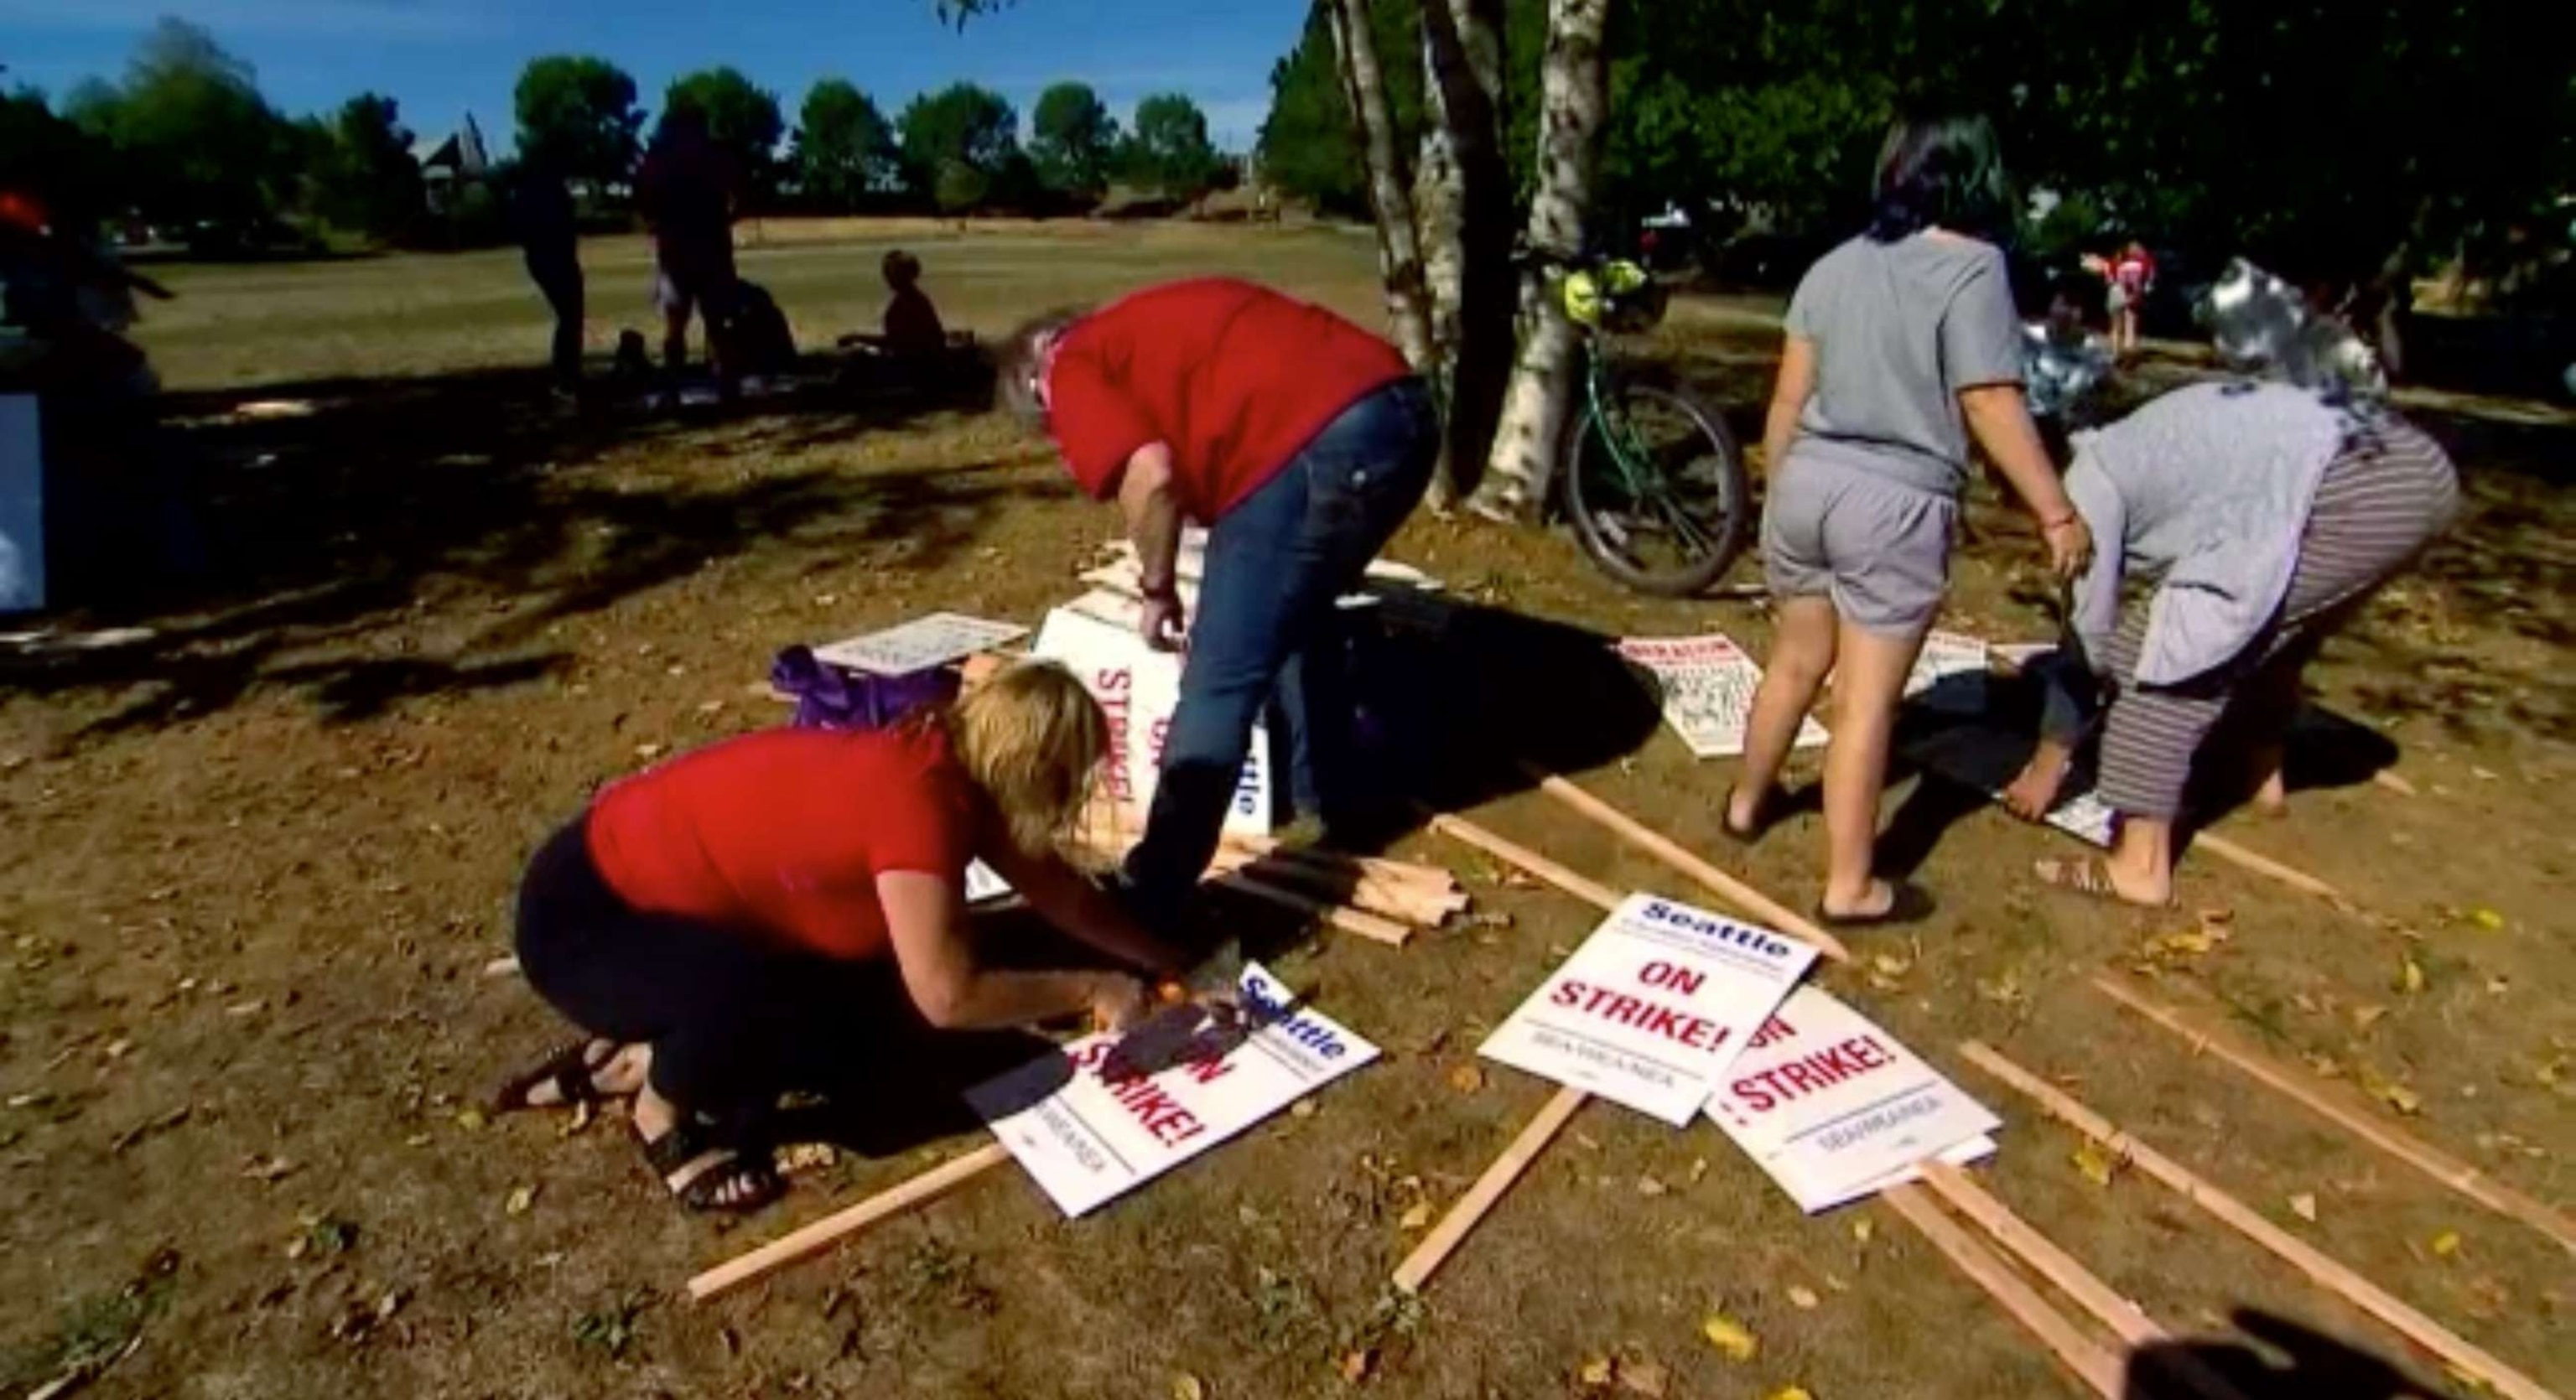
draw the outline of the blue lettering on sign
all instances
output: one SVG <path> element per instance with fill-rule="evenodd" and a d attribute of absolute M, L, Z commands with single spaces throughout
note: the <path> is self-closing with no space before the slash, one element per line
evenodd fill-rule
<path fill-rule="evenodd" d="M 1258 1024 L 1278 1030 L 1290 1040 L 1327 1061 L 1338 1060 L 1347 1053 L 1348 1047 L 1328 1027 L 1300 1013 L 1291 1013 L 1285 994 L 1256 978 L 1247 975 L 1238 985 L 1244 1009 Z"/>
<path fill-rule="evenodd" d="M 1784 958 L 1794 952 L 1790 944 L 1765 930 L 1741 924 L 1686 907 L 1671 905 L 1659 900 L 1649 900 L 1642 915 L 1649 920 L 1718 939 L 1772 958 Z"/>

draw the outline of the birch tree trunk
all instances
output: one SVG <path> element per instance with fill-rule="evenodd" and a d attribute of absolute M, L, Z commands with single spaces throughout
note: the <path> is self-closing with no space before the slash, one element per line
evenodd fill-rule
<path fill-rule="evenodd" d="M 1502 0 L 1424 0 L 1420 7 L 1428 105 L 1443 139 L 1438 145 L 1452 179 L 1445 207 L 1427 198 L 1420 209 L 1431 257 L 1433 303 L 1444 372 L 1448 418 L 1441 469 L 1431 501 L 1440 510 L 1469 495 L 1484 474 L 1513 356 L 1515 302 L 1510 261 L 1512 222 L 1510 176 L 1502 151 L 1501 74 Z M 1448 221 L 1435 224 L 1435 210 Z"/>
<path fill-rule="evenodd" d="M 1432 372 L 1437 364 L 1413 204 L 1402 167 L 1365 0 L 1333 0 L 1330 14 L 1342 76 L 1361 137 L 1379 240 L 1381 267 L 1390 318 L 1399 350 L 1417 370 Z"/>
<path fill-rule="evenodd" d="M 1548 43 L 1543 59 L 1536 188 L 1526 238 L 1537 255 L 1570 260 L 1582 253 L 1607 105 L 1607 75 L 1603 43 L 1610 0 L 1548 0 Z M 1545 502 L 1568 405 L 1579 340 L 1541 268 L 1524 277 L 1522 303 L 1531 320 L 1505 400 L 1487 476 L 1471 502 L 1472 509 L 1498 519 L 1528 520 Z"/>

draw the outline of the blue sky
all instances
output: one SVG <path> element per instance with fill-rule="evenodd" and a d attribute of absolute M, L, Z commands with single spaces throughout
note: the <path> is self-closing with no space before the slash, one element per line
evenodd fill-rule
<path fill-rule="evenodd" d="M 470 110 L 497 150 L 509 142 L 512 86 L 527 58 L 560 51 L 600 55 L 632 72 L 648 110 L 671 79 L 693 69 L 730 63 L 778 94 L 791 129 L 803 92 L 819 76 L 846 76 L 875 98 L 890 120 L 914 93 L 965 78 L 1001 91 L 1026 117 L 1041 89 L 1060 78 L 1089 81 L 1124 122 L 1143 94 L 1178 89 L 1202 105 L 1219 146 L 1248 147 L 1267 110 L 1267 74 L 1299 37 L 1306 0 L 1033 0 L 972 22 L 962 34 L 935 21 L 929 0 L 52 0 L 0 0 L 0 83 L 31 83 L 57 96 L 81 77 L 121 75 L 137 38 L 165 13 L 205 26 L 229 49 L 252 63 L 267 99 L 291 116 L 329 109 L 362 90 L 396 97 L 406 123 L 427 137 L 443 136 Z"/>

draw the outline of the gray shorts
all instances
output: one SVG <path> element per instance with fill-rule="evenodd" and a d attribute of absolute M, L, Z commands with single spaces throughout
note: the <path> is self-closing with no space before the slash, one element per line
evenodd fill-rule
<path fill-rule="evenodd" d="M 1871 633 L 1902 637 L 1926 631 L 1937 613 L 1946 587 L 1947 563 L 1957 509 L 1955 500 L 1847 463 L 1793 452 L 1770 482 L 1760 531 L 1768 587 L 1776 598 L 1828 595 L 1841 617 Z"/>

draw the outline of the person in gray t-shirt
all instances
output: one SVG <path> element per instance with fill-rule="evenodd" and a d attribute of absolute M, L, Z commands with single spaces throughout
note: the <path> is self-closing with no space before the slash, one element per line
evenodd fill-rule
<path fill-rule="evenodd" d="M 1903 686 L 1945 589 L 1950 540 L 1972 435 L 2038 517 L 2053 569 L 2070 578 L 2090 554 L 2088 531 L 2061 488 L 2022 400 L 2020 333 L 2001 252 L 1975 235 L 2007 218 L 2008 197 L 1991 130 L 1982 119 L 1898 123 L 1880 156 L 1872 228 L 1818 260 L 1796 290 L 1764 441 L 1769 484 L 1761 534 L 1766 573 L 1780 611 L 1773 652 L 1749 719 L 1743 770 L 1727 798 L 1724 827 L 1745 840 L 1755 835 L 1797 730 L 1828 676 L 1840 673 L 1823 785 L 1829 862 L 1819 912 L 1828 924 L 1871 924 L 1918 916 L 1927 901 L 1873 876 L 1871 855 L 1889 742 Z"/>

